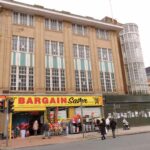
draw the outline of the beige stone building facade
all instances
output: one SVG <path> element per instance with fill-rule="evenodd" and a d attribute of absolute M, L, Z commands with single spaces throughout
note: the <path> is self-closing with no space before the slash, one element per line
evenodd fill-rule
<path fill-rule="evenodd" d="M 101 95 L 104 93 L 112 93 L 125 94 L 121 64 L 120 50 L 117 36 L 122 27 L 116 24 L 107 23 L 88 17 L 84 17 L 65 12 L 60 12 L 44 8 L 40 6 L 33 6 L 20 3 L 13 1 L 9 1 L 1 0 L 0 3 L 0 67 L 1 72 L 0 75 L 0 94 L 6 93 L 49 94 L 56 94 L 78 95 L 82 94 Z"/>
<path fill-rule="evenodd" d="M 102 99 L 103 95 L 112 94 L 126 94 L 126 84 L 122 67 L 123 66 L 120 46 L 118 38 L 118 34 L 123 28 L 121 26 L 107 18 L 109 20 L 99 20 L 89 17 L 85 17 L 72 14 L 68 12 L 51 10 L 38 5 L 29 5 L 9 0 L 0 0 L 0 95 L 11 96 L 14 98 L 14 112 L 10 121 L 9 127 L 13 127 L 22 122 L 27 122 L 31 127 L 33 122 L 36 118 L 41 124 L 55 114 L 54 117 L 61 119 L 71 118 L 75 115 L 79 114 L 83 116 L 98 117 L 102 117 L 103 113 L 102 107 L 103 105 Z M 81 112 L 81 105 L 85 106 Z M 4 131 L 4 129 L 0 129 L 0 133 Z M 31 134 L 33 134 L 31 129 Z"/>

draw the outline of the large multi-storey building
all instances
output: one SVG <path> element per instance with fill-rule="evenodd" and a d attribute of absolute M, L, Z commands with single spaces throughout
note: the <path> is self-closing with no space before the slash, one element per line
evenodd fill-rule
<path fill-rule="evenodd" d="M 102 106 L 102 94 L 125 94 L 125 87 L 122 67 L 122 63 L 120 49 L 118 41 L 118 32 L 124 28 L 119 25 L 105 22 L 89 17 L 85 17 L 72 14 L 68 12 L 51 10 L 38 5 L 30 5 L 8 0 L 0 0 L 0 81 L 0 94 L 13 97 L 15 101 L 14 106 L 15 113 L 13 118 L 20 121 L 31 115 L 33 111 L 39 111 L 44 112 L 50 108 L 59 107 L 63 108 L 63 112 L 60 113 L 60 117 L 71 117 L 75 114 L 81 113 L 78 107 L 82 102 L 85 107 L 83 111 L 83 115 L 92 114 L 94 113 L 99 116 L 102 112 L 97 106 Z M 29 112 L 21 116 L 19 118 L 19 112 Z M 46 117 L 44 116 L 40 113 L 40 117 Z"/>
<path fill-rule="evenodd" d="M 124 29 L 119 33 L 120 35 L 120 39 L 122 52 L 125 68 L 126 78 L 128 89 L 128 93 L 137 95 L 138 94 L 148 94 L 148 88 L 147 79 L 144 67 L 143 57 L 141 47 L 139 38 L 138 27 L 136 24 L 133 23 L 123 24 Z"/>

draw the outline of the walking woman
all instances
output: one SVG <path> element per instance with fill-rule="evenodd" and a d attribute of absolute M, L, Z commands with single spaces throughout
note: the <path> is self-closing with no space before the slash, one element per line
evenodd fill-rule
<path fill-rule="evenodd" d="M 34 135 L 37 135 L 37 132 L 39 128 L 39 125 L 37 120 L 35 120 L 33 124 Z"/>
<path fill-rule="evenodd" d="M 110 125 L 111 131 L 112 129 L 112 134 L 113 138 L 116 138 L 115 132 L 117 123 L 116 122 L 113 117 L 112 119 L 111 117 Z"/>

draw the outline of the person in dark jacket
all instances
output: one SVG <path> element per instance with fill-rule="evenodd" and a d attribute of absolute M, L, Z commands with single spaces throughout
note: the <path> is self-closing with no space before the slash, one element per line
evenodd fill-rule
<path fill-rule="evenodd" d="M 112 135 L 114 139 L 116 137 L 115 132 L 117 123 L 116 122 L 113 117 L 112 119 L 111 117 L 110 123 L 110 127 L 112 131 Z"/>
<path fill-rule="evenodd" d="M 46 136 L 47 137 L 50 138 L 49 125 L 47 121 L 45 124 L 44 122 L 43 129 L 43 138 L 44 140 Z"/>
<path fill-rule="evenodd" d="M 107 138 L 105 136 L 106 132 L 106 125 L 105 120 L 106 119 L 102 118 L 100 124 L 100 132 L 102 136 L 101 139 L 104 140 Z"/>

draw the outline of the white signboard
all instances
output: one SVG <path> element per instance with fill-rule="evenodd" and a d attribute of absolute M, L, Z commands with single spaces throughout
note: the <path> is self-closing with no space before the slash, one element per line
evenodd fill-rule
<path fill-rule="evenodd" d="M 102 108 L 96 107 L 91 107 L 89 108 L 83 108 L 83 116 L 89 115 L 91 118 L 91 116 L 96 117 L 100 117 L 101 115 L 101 110 L 100 109 Z M 82 115 L 81 114 L 81 107 L 79 107 L 75 109 L 75 113 L 78 114 Z"/>

